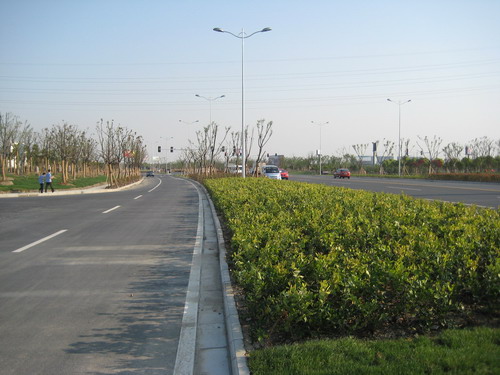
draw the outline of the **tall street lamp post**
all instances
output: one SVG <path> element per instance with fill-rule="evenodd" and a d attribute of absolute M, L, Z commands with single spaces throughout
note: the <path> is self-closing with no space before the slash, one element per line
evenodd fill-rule
<path fill-rule="evenodd" d="M 401 101 L 394 101 L 388 98 L 387 101 L 391 102 L 397 105 L 398 105 L 399 110 L 398 131 L 398 175 L 401 176 L 401 106 L 407 103 L 411 102 L 411 100 Z"/>
<path fill-rule="evenodd" d="M 222 95 L 217 97 L 210 98 L 196 94 L 194 95 L 197 97 L 202 98 L 208 101 L 209 101 L 209 105 L 210 119 L 210 125 L 212 122 L 212 101 L 214 101 L 218 99 L 226 97 L 224 96 L 226 95 Z"/>
<path fill-rule="evenodd" d="M 224 30 L 220 28 L 213 28 L 214 31 L 223 33 L 227 33 L 237 38 L 241 39 L 241 50 L 242 62 L 241 67 L 242 75 L 241 79 L 242 93 L 242 132 L 241 136 L 242 140 L 242 177 L 245 178 L 246 176 L 246 154 L 244 124 L 244 40 L 258 33 L 271 31 L 271 28 L 267 27 L 260 30 L 247 35 L 244 31 L 244 28 L 239 34 L 235 34 L 229 31 Z"/>
<path fill-rule="evenodd" d="M 320 141 L 318 153 L 319 159 L 319 174 L 322 175 L 322 161 L 321 156 L 322 158 L 322 153 L 321 149 L 322 145 L 321 138 L 322 140 L 321 133 L 321 129 L 323 125 L 326 125 L 330 123 L 328 121 L 324 123 L 317 123 L 313 121 L 310 122 L 317 125 L 318 125 L 320 130 Z"/>

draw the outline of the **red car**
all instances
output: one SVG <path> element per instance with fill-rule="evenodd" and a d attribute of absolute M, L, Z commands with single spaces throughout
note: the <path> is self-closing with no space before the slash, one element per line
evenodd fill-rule
<path fill-rule="evenodd" d="M 350 175 L 351 175 L 349 170 L 345 168 L 340 168 L 342 169 L 337 169 L 333 174 L 334 178 L 346 178 L 350 179 Z"/>
<path fill-rule="evenodd" d="M 289 176 L 288 171 L 284 170 L 285 169 L 280 169 L 281 179 L 284 180 L 288 180 L 289 178 Z"/>

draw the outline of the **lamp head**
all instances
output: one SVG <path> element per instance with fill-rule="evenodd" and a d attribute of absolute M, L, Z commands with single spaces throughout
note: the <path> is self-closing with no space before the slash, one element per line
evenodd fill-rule
<path fill-rule="evenodd" d="M 263 29 L 262 28 L 261 32 L 267 32 L 273 30 L 269 27 L 267 27 Z"/>
<path fill-rule="evenodd" d="M 224 30 L 220 28 L 213 28 L 213 31 L 220 32 L 224 32 Z"/>

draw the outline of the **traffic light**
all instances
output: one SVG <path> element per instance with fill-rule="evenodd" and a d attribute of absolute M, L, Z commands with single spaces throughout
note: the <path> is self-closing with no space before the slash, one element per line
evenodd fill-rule
<path fill-rule="evenodd" d="M 221 148 L 221 152 L 225 152 L 225 148 L 223 145 Z"/>
<path fill-rule="evenodd" d="M 158 146 L 158 153 L 161 153 L 161 146 Z"/>
<path fill-rule="evenodd" d="M 233 156 L 236 155 L 236 146 L 233 146 Z"/>
<path fill-rule="evenodd" d="M 174 152 L 174 148 L 172 145 L 170 148 L 170 152 L 173 153 Z"/>

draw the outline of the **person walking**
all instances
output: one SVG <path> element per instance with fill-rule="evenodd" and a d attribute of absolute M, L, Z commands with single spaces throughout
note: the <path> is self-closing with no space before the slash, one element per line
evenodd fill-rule
<path fill-rule="evenodd" d="M 38 181 L 40 185 L 39 191 L 41 192 L 39 193 L 43 193 L 44 189 L 45 179 L 45 175 L 46 175 L 44 171 L 38 178 Z"/>
<path fill-rule="evenodd" d="M 52 178 L 51 170 L 48 170 L 48 171 L 45 176 L 45 191 L 47 194 L 47 190 L 50 185 L 50 187 L 52 192 L 54 192 L 54 189 L 52 185 L 52 181 L 53 177 Z"/>

